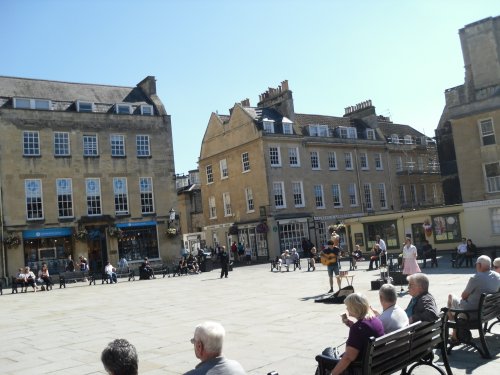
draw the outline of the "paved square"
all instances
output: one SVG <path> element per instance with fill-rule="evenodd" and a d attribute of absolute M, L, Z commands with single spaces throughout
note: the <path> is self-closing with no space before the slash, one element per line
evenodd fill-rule
<path fill-rule="evenodd" d="M 342 344 L 346 339 L 348 329 L 340 321 L 339 315 L 344 311 L 344 305 L 314 303 L 314 299 L 329 290 L 326 267 L 319 265 L 315 272 L 307 272 L 302 259 L 302 271 L 276 273 L 266 264 L 235 268 L 228 279 L 220 279 L 218 270 L 198 275 L 130 282 L 121 279 L 118 284 L 89 286 L 83 283 L 71 284 L 65 289 L 54 288 L 51 292 L 24 293 L 12 296 L 7 288 L 0 300 L 0 373 L 5 375 L 30 373 L 66 375 L 81 374 L 105 374 L 100 359 L 101 350 L 114 338 L 125 338 L 135 345 L 139 354 L 139 374 L 182 374 L 197 364 L 190 341 L 196 324 L 204 320 L 216 320 L 221 322 L 227 330 L 224 352 L 227 357 L 238 360 L 249 374 L 266 374 L 274 369 L 281 375 L 314 374 L 315 366 L 314 356 L 327 346 Z M 492 360 L 483 360 L 478 353 L 464 349 L 456 349 L 450 357 L 450 363 L 454 374 L 500 374 L 500 325 L 496 325 L 496 336 L 489 335 L 490 350 L 497 356 Z M 442 260 L 438 269 L 423 269 L 430 275 L 431 291 L 440 306 L 444 306 L 448 292 L 460 294 L 474 269 L 452 269 Z M 367 262 L 360 262 L 357 270 L 353 272 L 355 290 L 366 294 L 374 307 L 379 308 L 378 291 L 370 291 L 370 281 L 376 279 L 377 271 L 366 271 Z M 405 308 L 411 297 L 404 295 L 398 302 Z M 416 371 L 417 374 L 428 374 L 435 370 L 425 367 Z"/>

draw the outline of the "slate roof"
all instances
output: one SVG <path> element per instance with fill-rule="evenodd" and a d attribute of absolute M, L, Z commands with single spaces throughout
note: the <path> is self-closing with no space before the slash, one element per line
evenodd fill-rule
<path fill-rule="evenodd" d="M 106 85 L 74 83 L 23 78 L 0 76 L 0 97 L 18 97 L 44 99 L 48 99 L 54 101 L 59 101 L 72 102 L 78 100 L 86 101 L 96 103 L 102 103 L 111 104 L 125 102 L 139 104 L 148 102 L 147 98 L 139 88 L 135 87 L 112 86 Z"/>
<path fill-rule="evenodd" d="M 384 136 L 389 137 L 393 134 L 397 134 L 401 138 L 407 135 L 414 137 L 421 137 L 426 136 L 420 132 L 408 125 L 389 123 L 379 123 L 379 128 L 381 132 L 382 132 Z"/>
<path fill-rule="evenodd" d="M 340 117 L 319 115 L 309 114 L 298 114 L 298 112 L 295 116 L 295 122 L 301 126 L 306 126 L 312 124 L 324 125 L 328 125 L 332 127 L 343 126 L 351 126 L 349 118 Z"/>

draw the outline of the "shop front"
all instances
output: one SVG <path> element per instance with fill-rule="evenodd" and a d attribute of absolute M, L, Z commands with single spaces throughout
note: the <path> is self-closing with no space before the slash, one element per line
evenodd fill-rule
<path fill-rule="evenodd" d="M 146 222 L 139 222 L 119 223 L 115 225 L 122 231 L 121 237 L 118 240 L 118 254 L 120 259 L 125 257 L 128 262 L 138 262 L 147 257 L 151 260 L 160 259 L 158 240 L 157 221 L 148 221 Z"/>
<path fill-rule="evenodd" d="M 47 263 L 49 269 L 49 273 L 54 274 L 64 271 L 68 255 L 73 255 L 74 246 L 72 236 L 74 230 L 70 227 L 64 228 L 50 228 L 31 230 L 26 230 L 22 231 L 24 254 L 25 263 L 17 268 L 27 265 L 36 272 L 40 269 L 43 262 Z"/>

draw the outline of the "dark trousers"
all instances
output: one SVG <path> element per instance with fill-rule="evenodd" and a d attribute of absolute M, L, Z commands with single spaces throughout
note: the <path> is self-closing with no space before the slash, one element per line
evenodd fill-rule
<path fill-rule="evenodd" d="M 228 276 L 228 265 L 226 264 L 221 266 L 221 274 L 220 278 L 224 277 L 223 276 L 227 278 Z"/>
<path fill-rule="evenodd" d="M 377 269 L 379 265 L 379 257 L 377 256 L 372 256 L 370 259 L 369 268 L 367 269 L 372 270 L 373 268 L 373 264 L 374 262 Z"/>

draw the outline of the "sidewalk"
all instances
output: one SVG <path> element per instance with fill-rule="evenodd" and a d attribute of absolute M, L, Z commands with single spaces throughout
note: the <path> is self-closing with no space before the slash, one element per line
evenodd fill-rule
<path fill-rule="evenodd" d="M 7 375 L 31 373 L 60 375 L 105 374 L 100 359 L 101 350 L 114 338 L 126 338 L 137 347 L 140 359 L 139 374 L 182 374 L 197 364 L 190 341 L 195 325 L 204 320 L 216 320 L 221 322 L 227 330 L 224 352 L 227 357 L 238 360 L 250 375 L 265 374 L 275 369 L 280 375 L 313 375 L 316 367 L 314 358 L 324 347 L 344 343 L 349 330 L 341 322 L 339 316 L 344 310 L 344 305 L 314 303 L 314 299 L 322 295 L 329 289 L 326 267 L 319 265 L 315 272 L 308 272 L 302 259 L 302 270 L 278 273 L 270 271 L 270 266 L 266 264 L 235 268 L 228 279 L 220 279 L 218 269 L 198 275 L 129 282 L 121 278 L 118 284 L 89 286 L 83 283 L 71 284 L 65 289 L 54 288 L 52 291 L 11 295 L 7 288 L 0 298 L 0 372 Z M 497 356 L 492 360 L 483 360 L 478 353 L 463 348 L 455 349 L 449 359 L 454 374 L 500 374 L 500 324 L 494 328 L 497 335 L 488 337 L 491 351 Z M 474 269 L 450 269 L 449 261 L 441 260 L 439 269 L 424 269 L 431 279 L 430 290 L 440 306 L 444 306 L 448 293 L 461 293 Z M 365 293 L 374 307 L 379 308 L 378 291 L 370 291 L 370 281 L 376 279 L 378 271 L 365 271 L 368 265 L 367 261 L 358 263 L 358 270 L 353 271 L 355 291 Z M 435 370 L 424 367 L 416 370 L 414 374 L 428 374 Z M 411 298 L 407 294 L 398 301 L 405 308 Z"/>

